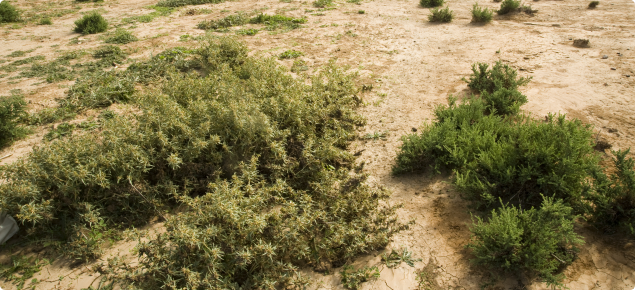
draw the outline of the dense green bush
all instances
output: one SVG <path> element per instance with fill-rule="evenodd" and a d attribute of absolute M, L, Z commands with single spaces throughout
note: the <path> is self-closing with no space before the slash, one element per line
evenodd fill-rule
<path fill-rule="evenodd" d="M 519 0 L 504 0 L 501 4 L 500 8 L 497 12 L 497 14 L 502 15 L 517 11 L 520 6 L 521 1 Z"/>
<path fill-rule="evenodd" d="M 18 138 L 23 136 L 26 130 L 18 125 L 18 119 L 25 114 L 26 103 L 23 96 L 14 94 L 10 96 L 0 96 L 0 149 L 10 144 Z"/>
<path fill-rule="evenodd" d="M 430 12 L 432 13 L 428 15 L 428 20 L 431 22 L 444 22 L 448 23 L 451 22 L 454 16 L 452 11 L 447 6 L 445 9 L 433 8 Z"/>
<path fill-rule="evenodd" d="M 6 0 L 2 2 L 0 2 L 0 23 L 15 22 L 19 21 L 20 19 L 20 14 L 19 10 L 18 10 Z"/>
<path fill-rule="evenodd" d="M 420 6 L 427 8 L 431 8 L 438 7 L 442 6 L 444 4 L 444 0 L 420 0 Z"/>
<path fill-rule="evenodd" d="M 481 97 L 485 103 L 488 107 L 487 111 L 490 113 L 493 113 L 501 115 L 516 115 L 520 111 L 520 107 L 527 102 L 527 98 L 520 91 L 512 89 L 502 88 L 497 90 L 492 93 L 488 93 L 487 91 L 483 91 Z"/>
<path fill-rule="evenodd" d="M 626 157 L 630 149 L 622 151 L 613 151 L 613 160 L 615 171 L 609 177 L 603 172 L 599 171 L 594 173 L 594 186 L 587 196 L 590 203 L 588 212 L 592 222 L 596 224 L 598 228 L 602 229 L 608 232 L 612 232 L 618 229 L 635 236 L 635 160 Z"/>
<path fill-rule="evenodd" d="M 108 22 L 104 19 L 102 15 L 97 12 L 93 11 L 88 14 L 84 15 L 82 18 L 75 21 L 75 26 L 74 31 L 78 33 L 87 34 L 94 34 L 106 31 L 108 27 Z"/>
<path fill-rule="evenodd" d="M 112 36 L 108 37 L 105 41 L 106 43 L 117 44 L 125 44 L 133 42 L 138 41 L 138 38 L 131 33 L 130 31 L 123 29 L 118 28 Z"/>
<path fill-rule="evenodd" d="M 64 246 L 71 255 L 85 259 L 99 256 L 99 245 L 115 226 L 123 228 L 143 224 L 155 215 L 167 217 L 167 232 L 139 246 L 140 267 L 131 281 L 147 289 L 171 288 L 214 289 L 282 287 L 302 279 L 295 275 L 299 266 L 341 265 L 356 256 L 385 246 L 393 234 L 405 226 L 396 221 L 395 207 L 385 204 L 389 192 L 366 184 L 366 176 L 351 174 L 355 157 L 346 150 L 364 120 L 353 110 L 360 104 L 353 76 L 330 64 L 313 77 L 310 84 L 294 78 L 272 58 L 264 59 L 248 57 L 245 46 L 232 39 L 210 38 L 185 58 L 199 65 L 200 71 L 182 71 L 171 66 L 155 83 L 157 88 L 132 99 L 137 107 L 133 114 L 122 114 L 103 120 L 100 130 L 75 134 L 37 147 L 25 158 L 9 166 L 1 174 L 5 183 L 0 184 L 0 208 L 15 216 L 28 233 L 64 241 Z M 127 73 L 138 76 L 147 66 L 138 65 Z M 166 208 L 179 206 L 179 211 L 167 216 Z M 161 59 L 184 54 L 170 50 Z"/>
<path fill-rule="evenodd" d="M 520 87 L 529 83 L 532 77 L 518 77 L 516 70 L 509 66 L 498 61 L 489 70 L 489 64 L 485 63 L 476 63 L 472 65 L 472 73 L 468 81 L 464 79 L 468 84 L 468 87 L 473 91 L 477 93 L 485 92 L 492 93 L 502 88 L 505 88 L 509 90 L 516 90 Z"/>
<path fill-rule="evenodd" d="M 471 11 L 472 15 L 472 19 L 471 22 L 476 23 L 486 23 L 491 22 L 492 18 L 493 11 L 487 8 L 483 8 L 478 5 L 478 3 L 475 3 Z"/>
<path fill-rule="evenodd" d="M 565 266 L 573 262 L 576 257 L 577 250 L 576 246 L 584 242 L 574 231 L 574 222 L 576 218 L 572 213 L 572 208 L 565 205 L 560 201 L 555 201 L 551 198 L 545 198 L 540 209 L 521 210 L 512 206 L 502 206 L 499 210 L 492 211 L 492 215 L 486 223 L 479 216 L 471 228 L 472 234 L 471 242 L 465 247 L 472 249 L 475 257 L 472 261 L 477 265 L 489 268 L 494 273 L 514 273 L 520 271 L 524 272 L 531 278 L 538 277 L 550 284 L 561 286 L 564 275 L 557 272 Z"/>

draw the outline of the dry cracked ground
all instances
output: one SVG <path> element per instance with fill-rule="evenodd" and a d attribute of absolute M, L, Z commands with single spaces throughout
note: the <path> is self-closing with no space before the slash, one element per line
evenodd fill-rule
<path fill-rule="evenodd" d="M 254 36 L 239 36 L 254 54 L 275 55 L 289 49 L 301 51 L 310 71 L 334 59 L 360 73 L 360 84 L 373 84 L 373 90 L 363 96 L 365 103 L 361 111 L 369 123 L 358 133 L 386 137 L 359 141 L 352 146 L 373 181 L 392 190 L 391 202 L 405 204 L 399 215 L 404 220 L 415 219 L 415 225 L 397 235 L 388 248 L 408 247 L 420 261 L 413 268 L 404 264 L 396 269 L 381 268 L 380 278 L 362 285 L 362 289 L 478 289 L 488 282 L 482 271 L 469 263 L 470 255 L 463 249 L 469 238 L 470 216 L 467 205 L 453 188 L 447 176 L 392 176 L 391 171 L 402 135 L 409 134 L 431 119 L 434 107 L 446 103 L 449 95 L 467 93 L 467 84 L 460 79 L 469 76 L 471 64 L 478 62 L 492 63 L 499 60 L 518 69 L 521 75 L 533 77 L 532 83 L 521 89 L 530 99 L 523 109 L 540 118 L 550 112 L 559 112 L 593 125 L 598 137 L 607 141 L 617 150 L 635 146 L 635 3 L 630 0 L 602 1 L 596 9 L 588 9 L 586 0 L 546 0 L 527 2 L 536 12 L 531 15 L 523 13 L 497 16 L 487 25 L 470 24 L 473 0 L 448 0 L 447 4 L 456 13 L 452 23 L 433 24 L 426 21 L 430 10 L 421 8 L 416 0 L 362 0 L 359 5 L 340 0 L 330 9 L 319 11 L 309 1 L 241 0 L 215 4 L 183 7 L 167 16 L 160 16 L 149 22 L 124 23 L 123 19 L 151 13 L 156 0 L 126 1 L 108 1 L 96 4 L 65 1 L 17 0 L 16 6 L 33 13 L 58 12 L 53 18 L 53 25 L 20 24 L 0 26 L 0 60 L 8 60 L 10 52 L 34 50 L 23 57 L 42 55 L 51 60 L 65 50 L 90 49 L 104 44 L 99 35 L 82 36 L 72 31 L 73 23 L 83 12 L 99 9 L 111 23 L 128 28 L 142 40 L 122 46 L 138 59 L 171 47 L 196 44 L 187 40 L 205 33 L 195 27 L 200 21 L 218 19 L 238 11 L 259 11 L 309 18 L 303 28 L 281 33 L 259 33 Z M 633 289 L 635 285 L 635 241 L 616 235 L 608 236 L 581 226 L 576 230 L 586 238 L 579 259 L 566 269 L 565 285 L 571 289 Z M 78 289 L 98 284 L 99 276 L 90 265 L 72 267 L 62 260 L 57 260 L 33 276 L 39 280 L 36 289 Z M 0 78 L 0 93 L 21 88 L 32 110 L 53 106 L 73 81 L 50 84 L 40 79 L 11 78 L 18 73 L 7 73 Z M 40 127 L 36 133 L 0 152 L 4 165 L 28 153 L 51 128 Z M 489 287 L 493 289 L 546 289 L 544 284 L 514 276 Z M 313 279 L 312 289 L 343 289 L 336 268 L 330 276 L 306 271 Z M 355 266 L 380 265 L 379 252 L 357 260 Z M 110 254 L 129 255 L 134 242 L 113 245 Z M 573 47 L 573 39 L 590 39 L 590 48 Z M 481 6 L 497 9 L 500 3 L 480 1 Z M 15 285 L 0 281 L 2 289 L 15 289 Z M 290 68 L 294 60 L 282 60 Z M 194 14 L 191 9 L 208 9 Z"/>

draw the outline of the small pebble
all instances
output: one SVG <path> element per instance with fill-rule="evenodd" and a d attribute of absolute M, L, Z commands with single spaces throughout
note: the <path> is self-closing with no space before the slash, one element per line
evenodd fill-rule
<path fill-rule="evenodd" d="M 616 70 L 616 68 L 609 68 L 612 70 Z"/>
<path fill-rule="evenodd" d="M 608 59 L 608 55 L 604 55 L 603 54 L 602 59 Z"/>

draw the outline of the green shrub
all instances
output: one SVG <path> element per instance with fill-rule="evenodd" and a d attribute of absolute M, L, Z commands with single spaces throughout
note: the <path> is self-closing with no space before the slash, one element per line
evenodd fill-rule
<path fill-rule="evenodd" d="M 431 8 L 438 7 L 442 6 L 444 4 L 444 0 L 420 0 L 420 6 L 427 8 Z"/>
<path fill-rule="evenodd" d="M 38 25 L 51 25 L 53 24 L 51 18 L 47 17 L 46 18 L 42 18 L 38 23 Z"/>
<path fill-rule="evenodd" d="M 252 36 L 256 35 L 259 31 L 258 29 L 240 29 L 236 31 L 236 34 L 241 35 L 245 35 Z"/>
<path fill-rule="evenodd" d="M 445 9 L 434 8 L 430 11 L 431 13 L 432 14 L 428 15 L 428 20 L 431 22 L 444 22 L 448 23 L 452 21 L 453 17 L 453 12 L 448 8 L 450 7 L 446 7 Z"/>
<path fill-rule="evenodd" d="M 106 43 L 117 44 L 125 44 L 133 42 L 138 41 L 138 38 L 135 36 L 129 31 L 124 29 L 118 28 L 112 36 L 108 37 L 105 41 Z"/>
<path fill-rule="evenodd" d="M 108 22 L 97 12 L 94 11 L 90 13 L 83 16 L 82 18 L 75 21 L 75 26 L 74 31 L 78 33 L 87 34 L 94 34 L 106 31 L 108 27 Z"/>
<path fill-rule="evenodd" d="M 497 14 L 502 15 L 517 11 L 520 6 L 521 1 L 519 0 L 504 0 L 501 4 L 500 8 L 497 12 Z"/>
<path fill-rule="evenodd" d="M 527 103 L 527 97 L 517 90 L 513 89 L 502 88 L 495 91 L 491 94 L 484 90 L 481 97 L 487 106 L 488 107 L 487 111 L 490 113 L 495 113 L 501 115 L 516 115 L 520 111 L 520 107 L 526 103 Z"/>
<path fill-rule="evenodd" d="M 325 7 L 333 5 L 332 0 L 317 0 L 313 2 L 313 6 L 319 8 L 325 8 Z"/>
<path fill-rule="evenodd" d="M 468 83 L 468 87 L 473 91 L 477 93 L 485 92 L 492 93 L 502 88 L 505 88 L 509 90 L 517 90 L 520 86 L 524 86 L 530 82 L 531 78 L 527 78 L 523 77 L 517 78 L 517 71 L 509 66 L 498 61 L 490 70 L 489 68 L 489 64 L 485 63 L 477 63 L 472 65 L 472 74 L 468 80 L 463 79 Z"/>
<path fill-rule="evenodd" d="M 6 0 L 2 2 L 0 2 L 0 23 L 18 22 L 20 19 L 20 14 L 19 10 L 18 10 Z"/>
<path fill-rule="evenodd" d="M 471 11 L 472 13 L 472 18 L 471 22 L 476 23 L 487 23 L 491 22 L 493 13 L 490 9 L 486 8 L 482 8 L 477 4 L 479 3 L 475 3 Z"/>
<path fill-rule="evenodd" d="M 437 123 L 426 125 L 420 134 L 403 136 L 403 144 L 397 158 L 395 173 L 426 169 L 429 165 L 438 170 L 445 168 L 456 172 L 456 185 L 480 206 L 490 206 L 496 203 L 499 198 L 528 206 L 539 206 L 541 200 L 540 193 L 562 199 L 579 209 L 582 191 L 585 187 L 588 174 L 597 164 L 598 160 L 593 150 L 592 131 L 578 120 L 570 121 L 565 119 L 565 115 L 549 115 L 546 120 L 534 120 L 525 116 L 516 116 L 512 118 L 487 113 L 489 109 L 484 100 L 472 97 L 457 105 L 456 99 L 450 99 L 450 106 L 440 106 L 435 109 Z"/>
<path fill-rule="evenodd" d="M 0 96 L 0 149 L 7 146 L 17 139 L 25 135 L 26 129 L 18 125 L 18 119 L 25 114 L 26 103 L 23 96 L 13 94 L 10 96 Z"/>
<path fill-rule="evenodd" d="M 217 20 L 210 20 L 201 22 L 196 26 L 200 29 L 209 30 L 213 30 L 243 25 L 249 22 L 249 18 L 243 14 L 238 14 L 234 15 L 231 15 L 221 19 Z"/>
<path fill-rule="evenodd" d="M 303 55 L 303 53 L 299 51 L 292 50 L 288 50 L 280 54 L 278 58 L 281 59 L 290 59 L 297 58 Z"/>
<path fill-rule="evenodd" d="M 565 275 L 557 273 L 566 266 L 572 263 L 576 257 L 577 250 L 576 246 L 583 243 L 581 237 L 574 232 L 574 221 L 577 217 L 572 214 L 572 208 L 565 205 L 559 200 L 554 202 L 553 198 L 545 198 L 540 209 L 520 210 L 512 206 L 503 206 L 499 209 L 492 212 L 492 216 L 485 223 L 479 216 L 471 228 L 472 236 L 471 242 L 465 247 L 472 249 L 474 257 L 472 261 L 477 265 L 489 268 L 497 276 L 503 273 L 514 273 L 518 271 L 522 271 L 531 278 L 538 277 L 550 284 L 561 286 Z"/>
<path fill-rule="evenodd" d="M 307 83 L 290 75 L 274 58 L 263 59 L 248 56 L 245 46 L 234 39 L 208 37 L 197 50 L 171 49 L 112 78 L 142 76 L 153 67 L 163 74 L 155 74 L 154 89 L 130 99 L 135 103 L 134 113 L 103 118 L 100 129 L 72 135 L 37 147 L 25 158 L 8 166 L 1 172 L 4 183 L 0 184 L 0 206 L 20 222 L 26 234 L 60 242 L 70 256 L 88 260 L 99 255 L 100 245 L 115 227 L 124 228 L 143 225 L 156 216 L 166 218 L 166 233 L 139 245 L 140 265 L 125 280 L 145 289 L 175 288 L 204 289 L 263 288 L 282 288 L 302 280 L 297 273 L 300 266 L 343 265 L 348 259 L 386 246 L 393 234 L 406 226 L 396 220 L 396 206 L 387 205 L 388 191 L 366 183 L 367 176 L 352 174 L 356 158 L 346 149 L 365 120 L 353 110 L 361 104 L 354 82 L 356 77 L 330 63 Z M 198 64 L 200 71 L 182 70 L 167 62 Z M 166 216 L 166 209 L 179 207 L 178 211 Z M 166 62 L 166 70 L 152 64 Z"/>
<path fill-rule="evenodd" d="M 597 7 L 597 4 L 598 6 L 600 2 L 598 1 L 591 1 L 588 6 L 589 9 L 592 9 Z"/>
<path fill-rule="evenodd" d="M 359 288 L 361 283 L 367 282 L 378 278 L 380 275 L 378 268 L 376 266 L 370 267 L 367 266 L 359 269 L 356 271 L 350 271 L 354 269 L 353 266 L 348 265 L 343 267 L 343 270 L 340 272 L 341 276 L 341 281 L 345 288 L 355 290 Z"/>
<path fill-rule="evenodd" d="M 162 0 L 158 2 L 157 6 L 162 7 L 178 7 L 190 5 L 212 4 L 216 4 L 221 3 L 227 1 L 225 0 Z"/>
<path fill-rule="evenodd" d="M 124 103 L 129 101 L 135 90 L 134 88 L 136 79 L 123 72 L 113 70 L 111 71 L 99 72 L 82 77 L 69 89 L 68 96 L 60 102 L 63 107 L 67 107 L 75 109 L 86 108 L 96 108 L 107 107 L 114 103 Z"/>
<path fill-rule="evenodd" d="M 610 177 L 599 171 L 594 174 L 594 183 L 593 190 L 587 194 L 587 198 L 590 202 L 588 210 L 592 222 L 599 228 L 611 233 L 617 229 L 635 235 L 635 160 L 625 157 L 629 154 L 630 149 L 622 151 L 613 151 L 613 160 L 615 171 Z"/>

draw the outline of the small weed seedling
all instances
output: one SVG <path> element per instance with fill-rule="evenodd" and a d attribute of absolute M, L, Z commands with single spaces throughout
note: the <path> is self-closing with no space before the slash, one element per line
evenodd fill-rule
<path fill-rule="evenodd" d="M 387 136 L 387 132 L 380 132 L 374 131 L 376 132 L 366 134 L 364 137 L 364 139 L 369 140 L 371 139 L 375 141 L 380 139 L 385 140 Z"/>
<path fill-rule="evenodd" d="M 343 269 L 340 273 L 342 278 L 341 277 L 341 281 L 345 288 L 349 289 L 354 290 L 358 289 L 362 283 L 367 282 L 380 276 L 378 268 L 376 266 L 370 267 L 366 266 L 356 271 L 351 271 L 354 269 L 353 266 L 348 265 L 343 267 Z"/>
<path fill-rule="evenodd" d="M 390 254 L 382 254 L 381 258 L 388 268 L 395 268 L 399 266 L 403 262 L 410 266 L 410 267 L 414 267 L 415 262 L 421 261 L 421 259 L 414 259 L 412 256 L 412 252 L 408 250 L 408 249 L 404 247 L 399 251 L 392 249 Z"/>

